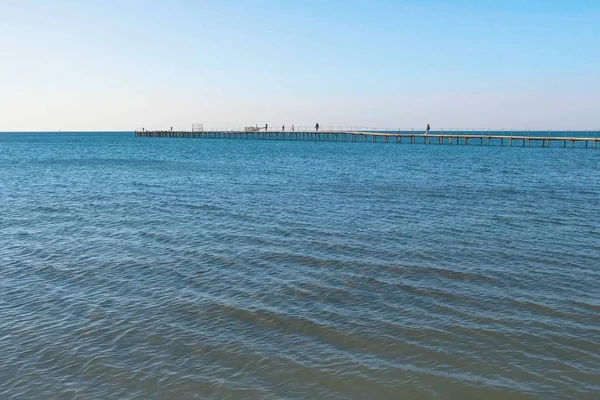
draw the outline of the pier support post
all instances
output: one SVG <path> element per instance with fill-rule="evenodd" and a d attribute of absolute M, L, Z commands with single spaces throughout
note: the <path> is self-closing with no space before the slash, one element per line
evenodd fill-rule
<path fill-rule="evenodd" d="M 554 141 L 558 143 L 553 147 L 560 147 L 560 141 L 563 140 L 563 148 L 567 147 L 567 141 L 571 142 L 571 148 L 575 148 L 575 142 L 585 142 L 585 149 L 597 149 L 600 142 L 600 137 L 591 135 L 578 137 L 565 135 L 560 137 L 530 135 L 519 135 L 515 137 L 506 135 L 478 134 L 471 135 L 467 133 L 455 136 L 445 133 L 430 135 L 418 133 L 386 132 L 369 131 L 361 133 L 358 129 L 354 131 L 334 131 L 316 132 L 306 131 L 302 132 L 268 131 L 236 131 L 232 130 L 184 131 L 159 130 L 153 131 L 134 131 L 134 137 L 151 138 L 197 138 L 220 139 L 275 140 L 344 141 L 360 142 L 368 142 L 370 136 L 372 143 L 377 143 L 379 135 L 384 137 L 385 143 L 395 142 L 402 145 L 404 136 L 409 138 L 411 144 L 417 144 L 419 136 L 423 138 L 423 144 L 434 144 L 433 135 L 437 138 L 439 144 L 444 146 L 446 138 L 451 145 L 468 145 L 472 139 L 480 139 L 480 144 L 483 145 L 483 139 L 487 139 L 487 145 L 491 147 L 493 138 L 500 140 L 500 145 L 504 147 L 504 141 L 508 139 L 508 143 L 512 148 L 514 140 L 521 140 L 523 147 L 527 146 L 532 147 L 532 142 L 542 144 L 534 147 L 546 147 L 551 148 Z"/>

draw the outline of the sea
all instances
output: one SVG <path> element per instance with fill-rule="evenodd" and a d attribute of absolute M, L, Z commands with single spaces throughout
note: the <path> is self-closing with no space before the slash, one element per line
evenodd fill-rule
<path fill-rule="evenodd" d="M 136 138 L 133 132 L 74 132 L 66 133 L 0 133 L 0 399 L 598 399 L 600 391 L 600 149 L 482 145 L 457 145 L 263 140 Z"/>

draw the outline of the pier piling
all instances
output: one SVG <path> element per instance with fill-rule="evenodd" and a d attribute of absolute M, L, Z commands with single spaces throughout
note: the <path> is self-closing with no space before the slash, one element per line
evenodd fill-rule
<path fill-rule="evenodd" d="M 409 144 L 433 144 L 444 145 L 446 141 L 449 145 L 458 144 L 468 145 L 472 139 L 478 139 L 483 146 L 485 140 L 488 146 L 496 144 L 503 146 L 506 138 L 511 148 L 515 139 L 521 141 L 523 147 L 531 147 L 533 141 L 541 142 L 539 147 L 552 147 L 553 142 L 563 142 L 563 148 L 567 148 L 567 141 L 570 141 L 571 148 L 575 147 L 576 143 L 582 143 L 586 148 L 590 148 L 590 142 L 596 150 L 600 137 L 550 136 L 531 136 L 531 131 L 526 135 L 499 134 L 469 133 L 462 134 L 458 133 L 447 134 L 443 132 L 439 133 L 419 134 L 412 132 L 358 131 L 314 131 L 294 132 L 274 131 L 270 132 L 262 131 L 173 131 L 169 130 L 153 131 L 144 130 L 135 132 L 135 137 L 156 138 L 188 138 L 221 139 L 268 140 L 273 140 L 346 142 L 350 136 L 350 142 L 367 142 L 370 138 L 372 143 L 377 143 L 379 137 L 383 137 L 386 144 L 390 142 L 390 138 L 395 139 L 396 143 L 401 144 L 405 143 L 403 139 L 407 138 Z"/>

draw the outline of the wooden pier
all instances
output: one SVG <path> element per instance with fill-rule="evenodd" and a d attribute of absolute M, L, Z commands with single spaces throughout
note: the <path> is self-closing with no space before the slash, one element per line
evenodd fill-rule
<path fill-rule="evenodd" d="M 585 148 L 597 148 L 600 141 L 600 137 L 543 136 L 531 135 L 505 135 L 477 133 L 441 133 L 437 132 L 428 134 L 418 133 L 389 133 L 362 131 L 305 131 L 301 132 L 285 131 L 256 131 L 252 132 L 242 131 L 135 131 L 136 137 L 160 138 L 198 138 L 260 140 L 328 141 L 353 142 L 376 142 L 380 141 L 388 143 L 432 144 L 467 145 L 471 143 L 482 145 L 518 146 L 527 147 L 535 146 L 540 147 L 575 147 L 576 143 L 585 144 Z"/>

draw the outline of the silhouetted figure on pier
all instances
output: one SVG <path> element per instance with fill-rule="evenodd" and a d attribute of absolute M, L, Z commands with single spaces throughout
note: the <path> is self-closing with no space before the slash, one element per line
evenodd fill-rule
<path fill-rule="evenodd" d="M 318 133 L 319 129 L 319 123 L 316 123 L 315 128 L 315 129 Z"/>
<path fill-rule="evenodd" d="M 265 124 L 265 131 L 269 130 L 268 129 L 268 124 Z"/>
<path fill-rule="evenodd" d="M 285 125 L 283 125 L 282 128 L 282 132 L 286 131 L 285 130 Z"/>
<path fill-rule="evenodd" d="M 291 131 L 294 132 L 294 125 L 291 126 Z"/>
<path fill-rule="evenodd" d="M 430 129 L 430 125 L 428 124 L 427 123 L 426 130 L 426 134 L 429 134 Z"/>

